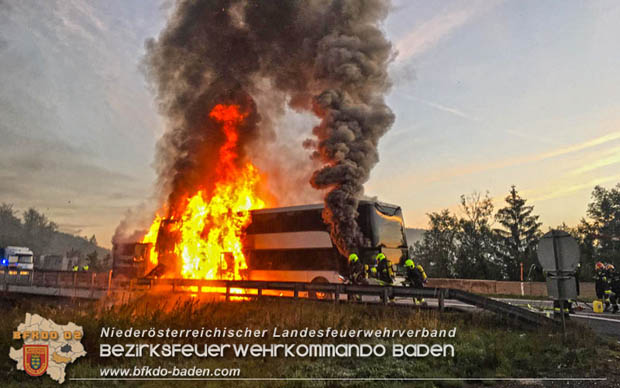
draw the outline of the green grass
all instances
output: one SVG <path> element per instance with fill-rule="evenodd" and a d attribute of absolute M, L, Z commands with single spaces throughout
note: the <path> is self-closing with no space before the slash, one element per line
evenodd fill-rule
<path fill-rule="evenodd" d="M 85 335 L 82 341 L 88 354 L 66 367 L 67 377 L 99 377 L 99 367 L 168 366 L 197 366 L 205 368 L 240 367 L 242 377 L 337 377 L 354 378 L 377 377 L 532 377 L 601 376 L 600 360 L 620 354 L 620 347 L 604 342 L 586 328 L 570 325 L 566 341 L 552 328 L 523 328 L 490 314 L 441 313 L 431 310 L 418 310 L 386 306 L 340 305 L 308 301 L 276 300 L 249 301 L 228 303 L 194 299 L 184 300 L 146 296 L 128 304 L 107 307 L 102 303 L 77 302 L 60 305 L 45 301 L 13 300 L 3 299 L 0 305 L 2 342 L 0 346 L 1 361 L 0 380 L 10 387 L 58 386 L 47 376 L 35 379 L 16 369 L 15 362 L 8 358 L 9 346 L 20 348 L 23 342 L 11 340 L 11 333 L 24 318 L 26 312 L 37 313 L 62 325 L 70 321 L 84 327 Z M 238 339 L 199 339 L 198 343 L 270 342 L 293 343 L 382 343 L 389 348 L 392 343 L 453 343 L 456 351 L 455 358 L 394 358 L 390 355 L 380 358 L 305 358 L 185 359 L 124 359 L 102 358 L 98 356 L 99 343 L 140 342 L 147 340 L 99 339 L 99 333 L 102 326 L 121 328 L 176 328 L 181 329 L 217 327 L 267 329 L 271 332 L 274 326 L 291 329 L 313 328 L 356 329 L 382 328 L 399 329 L 417 328 L 448 329 L 457 326 L 457 338 L 435 339 L 430 338 L 362 339 Z M 260 382 L 261 386 L 400 386 L 401 382 L 379 382 L 290 381 L 286 382 Z M 465 386 L 462 382 L 427 381 L 415 384 L 421 387 Z M 257 382 L 219 381 L 216 386 L 241 387 L 255 387 Z M 185 387 L 196 386 L 196 382 L 158 382 L 158 386 Z M 103 382 L 84 382 L 66 381 L 64 386 L 103 386 Z M 104 386 L 124 386 L 123 382 L 107 381 Z M 132 382 L 132 386 L 147 386 L 148 382 Z M 184 341 L 158 339 L 155 343 Z"/>

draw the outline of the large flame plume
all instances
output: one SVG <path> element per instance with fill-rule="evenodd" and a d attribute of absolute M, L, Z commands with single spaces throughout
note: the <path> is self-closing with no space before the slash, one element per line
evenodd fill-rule
<path fill-rule="evenodd" d="M 199 279 L 216 279 L 237 280 L 243 278 L 243 271 L 248 268 L 243 250 L 242 237 L 243 230 L 250 222 L 250 210 L 263 208 L 266 204 L 258 195 L 258 187 L 261 181 L 261 174 L 251 162 L 239 163 L 238 144 L 239 138 L 238 127 L 247 116 L 238 105 L 217 104 L 209 113 L 209 117 L 219 123 L 226 140 L 219 150 L 215 182 L 211 194 L 201 190 L 184 200 L 184 209 L 175 209 L 169 214 L 182 214 L 178 220 L 170 219 L 173 223 L 172 230 L 177 237 L 172 252 L 176 267 L 174 275 L 184 278 Z M 162 229 L 162 218 L 157 216 L 142 242 L 152 244 L 150 259 L 152 264 L 157 264 L 159 249 L 157 245 L 158 236 Z"/>
<path fill-rule="evenodd" d="M 244 174 L 252 178 L 257 173 L 240 162 L 270 158 L 263 145 L 271 143 L 278 133 L 297 133 L 301 130 L 295 125 L 272 127 L 288 108 L 315 116 L 319 124 L 310 124 L 314 136 L 304 143 L 308 152 L 282 159 L 283 153 L 272 152 L 281 163 L 261 163 L 272 182 L 298 174 L 295 157 L 299 157 L 316 172 L 305 175 L 308 185 L 275 185 L 271 188 L 276 198 L 305 198 L 314 187 L 324 196 L 325 208 L 323 215 L 337 249 L 345 256 L 366 245 L 357 220 L 357 206 L 372 169 L 379 160 L 378 143 L 395 119 L 383 96 L 391 88 L 387 68 L 395 53 L 383 30 L 382 24 L 390 8 L 388 0 L 317 0 L 295 1 L 267 0 L 178 0 L 165 27 L 156 38 L 147 40 L 144 70 L 155 91 L 158 107 L 167 120 L 166 131 L 158 143 L 155 164 L 158 178 L 156 199 L 167 206 L 159 229 L 175 229 L 179 241 L 192 235 L 201 245 L 185 252 L 176 252 L 177 244 L 169 250 L 185 260 L 177 272 L 195 267 L 208 248 L 210 224 L 206 221 L 199 238 L 197 234 L 202 225 L 187 231 L 196 213 L 218 214 L 214 207 L 226 190 L 217 182 L 223 182 L 224 187 L 233 187 Z M 217 104 L 238 105 L 241 122 L 226 119 L 213 126 L 216 116 L 226 116 L 229 108 L 217 109 L 205 125 L 205 117 Z M 226 205 L 230 212 L 247 208 L 242 194 Z M 227 159 L 236 160 L 233 177 L 221 176 Z M 224 251 L 227 232 L 226 227 L 216 239 Z M 184 225 L 178 227 L 168 222 L 171 217 Z M 166 261 L 160 249 L 158 261 Z M 118 232 L 119 239 L 126 235 L 121 228 Z M 237 131 L 228 133 L 226 129 L 236 127 Z M 296 191 L 282 195 L 279 190 Z M 258 107 L 255 101 L 267 102 Z"/>

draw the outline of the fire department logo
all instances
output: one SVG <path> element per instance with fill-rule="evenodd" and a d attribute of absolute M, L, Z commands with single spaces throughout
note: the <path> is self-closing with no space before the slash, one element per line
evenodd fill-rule
<path fill-rule="evenodd" d="M 23 352 L 24 368 L 27 374 L 35 377 L 43 375 L 46 371 L 48 366 L 48 358 L 49 350 L 48 345 L 24 345 Z"/>
<path fill-rule="evenodd" d="M 81 343 L 84 333 L 82 327 L 70 322 L 65 325 L 60 325 L 37 314 L 26 313 L 25 321 L 18 325 L 17 330 L 13 331 L 13 341 L 23 341 L 23 348 L 10 347 L 9 357 L 16 362 L 16 369 L 25 371 L 28 375 L 36 377 L 46 375 L 61 384 L 66 380 L 65 368 L 77 359 L 86 355 L 86 351 Z"/>

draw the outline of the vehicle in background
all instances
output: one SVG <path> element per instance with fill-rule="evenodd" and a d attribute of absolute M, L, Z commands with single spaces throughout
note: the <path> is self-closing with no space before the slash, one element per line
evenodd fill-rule
<path fill-rule="evenodd" d="M 117 277 L 120 276 L 130 279 L 142 277 L 146 276 L 153 268 L 150 262 L 150 254 L 152 244 L 148 243 L 132 242 L 134 243 L 114 243 L 112 252 L 113 262 L 113 276 Z"/>
<path fill-rule="evenodd" d="M 72 271 L 75 266 L 79 266 L 79 268 L 83 268 L 86 264 L 86 260 L 77 255 L 70 256 L 64 255 L 50 254 L 45 255 L 41 255 L 37 258 L 35 258 L 34 267 L 35 271 Z"/>
<path fill-rule="evenodd" d="M 33 261 L 34 256 L 32 251 L 26 247 L 8 246 L 4 248 L 0 248 L 0 265 L 4 270 L 8 270 L 10 275 L 28 275 L 33 269 Z"/>
<path fill-rule="evenodd" d="M 347 272 L 347 259 L 339 253 L 330 236 L 328 227 L 322 219 L 323 204 L 297 206 L 256 210 L 251 212 L 252 221 L 246 230 L 246 238 L 245 247 L 247 251 L 248 271 L 250 280 L 262 280 L 328 283 L 342 283 L 341 276 Z M 364 265 L 373 266 L 376 255 L 381 251 L 394 264 L 400 264 L 409 258 L 402 211 L 399 206 L 373 201 L 364 200 L 359 202 L 357 222 L 366 241 L 357 254 Z"/>

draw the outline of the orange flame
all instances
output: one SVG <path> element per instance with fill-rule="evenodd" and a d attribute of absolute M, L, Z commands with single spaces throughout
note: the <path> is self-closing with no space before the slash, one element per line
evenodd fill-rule
<path fill-rule="evenodd" d="M 158 234 L 162 220 L 160 216 L 156 214 L 156 217 L 149 229 L 149 230 L 142 240 L 141 242 L 147 244 L 151 244 L 149 257 L 149 261 L 152 266 L 156 266 L 158 263 L 157 251 L 155 248 Z"/>
<path fill-rule="evenodd" d="M 195 279 L 221 279 L 234 280 L 243 278 L 243 271 L 247 269 L 246 259 L 243 252 L 242 235 L 244 229 L 251 221 L 249 210 L 264 208 L 266 203 L 257 195 L 262 176 L 255 166 L 250 162 L 238 167 L 238 127 L 248 114 L 241 112 L 239 106 L 217 104 L 208 115 L 221 124 L 226 140 L 219 150 L 219 158 L 216 168 L 216 181 L 211 195 L 201 190 L 187 199 L 186 206 L 177 222 L 179 238 L 174 247 L 174 254 L 178 262 L 177 266 L 180 277 Z M 153 242 L 150 261 L 157 263 L 157 253 L 155 247 L 162 220 L 158 215 L 142 242 Z"/>

